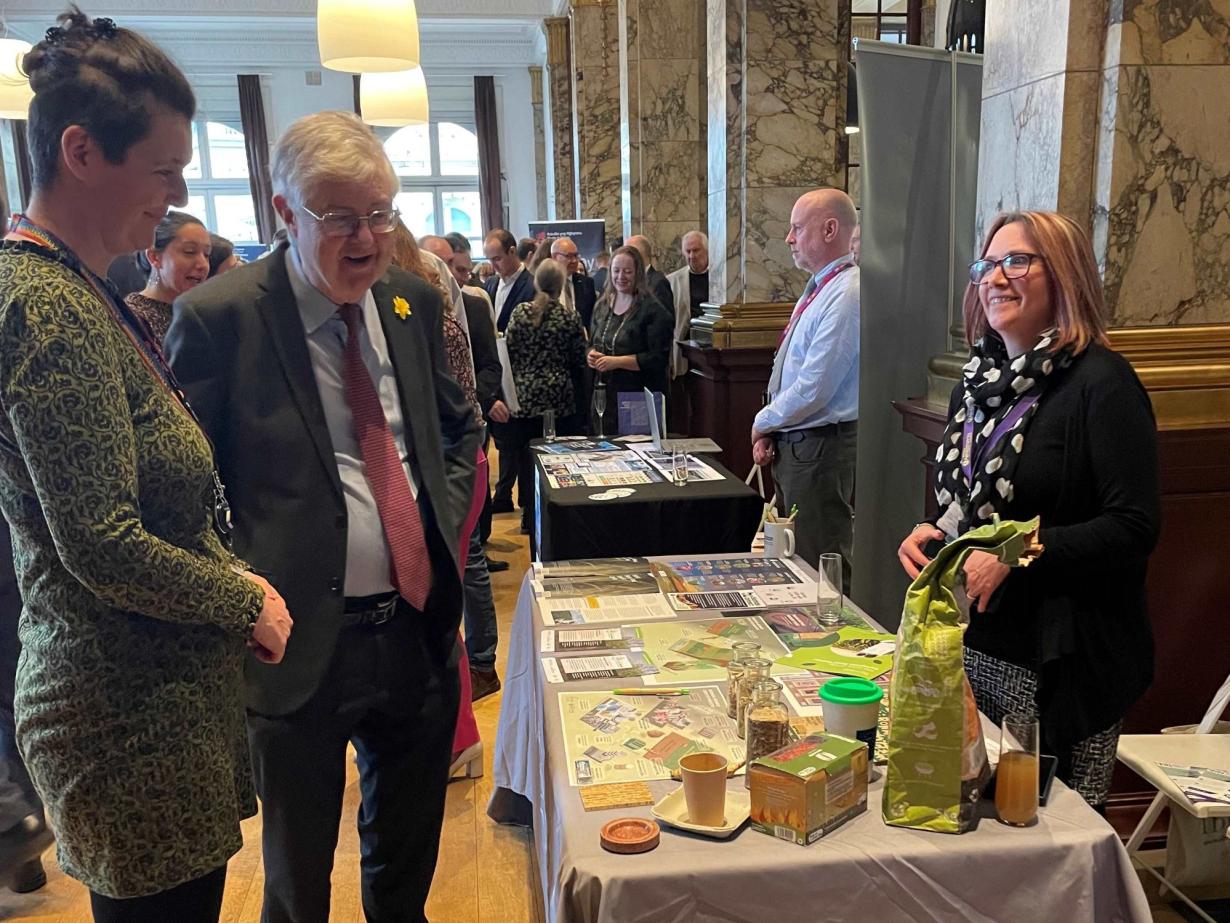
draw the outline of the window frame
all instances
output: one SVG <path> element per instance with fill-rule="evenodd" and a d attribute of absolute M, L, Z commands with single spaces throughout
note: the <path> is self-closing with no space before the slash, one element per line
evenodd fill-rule
<path fill-rule="evenodd" d="M 210 146 L 207 125 L 212 122 L 234 130 L 243 136 L 243 127 L 241 121 L 222 118 L 201 118 L 193 121 L 192 125 L 196 141 L 196 150 L 201 172 L 200 178 L 185 178 L 189 196 L 201 196 L 205 199 L 206 214 L 194 216 L 203 222 L 211 231 L 226 236 L 219 228 L 215 197 L 240 195 L 246 197 L 252 210 L 254 225 L 256 215 L 249 177 L 215 178 L 212 174 Z M 254 240 L 231 240 L 238 245 L 260 245 L 259 232 Z"/>
<path fill-rule="evenodd" d="M 433 217 L 436 234 L 442 236 L 450 230 L 445 227 L 444 194 L 457 192 L 480 193 L 479 172 L 472 174 L 442 174 L 439 129 L 441 124 L 447 123 L 454 124 L 476 135 L 477 131 L 476 121 L 470 116 L 447 114 L 432 115 L 428 122 L 428 142 L 430 150 L 430 175 L 398 175 L 399 192 L 428 192 L 432 193 Z M 476 251 L 481 251 L 482 241 L 481 220 L 468 238 Z M 386 144 L 401 128 L 377 128 L 382 145 Z"/>

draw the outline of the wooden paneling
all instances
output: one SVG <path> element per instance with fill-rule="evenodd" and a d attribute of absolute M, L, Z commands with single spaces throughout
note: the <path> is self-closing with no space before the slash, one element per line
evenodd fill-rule
<path fill-rule="evenodd" d="M 694 435 L 712 437 L 724 450 L 718 457 L 722 464 L 739 476 L 745 476 L 752 466 L 750 436 L 752 424 L 763 403 L 763 396 L 771 372 L 774 350 L 770 348 L 718 348 L 702 346 L 695 342 L 684 342 L 682 349 L 689 362 L 693 388 L 691 431 Z"/>

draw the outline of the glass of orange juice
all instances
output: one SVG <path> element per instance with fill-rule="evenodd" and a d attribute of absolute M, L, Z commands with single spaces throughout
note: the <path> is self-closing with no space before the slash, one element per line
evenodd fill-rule
<path fill-rule="evenodd" d="M 1001 727 L 1001 743 L 995 790 L 995 802 L 999 819 L 1002 823 L 1013 826 L 1026 826 L 1032 823 L 1037 815 L 1039 799 L 1039 727 L 1037 719 L 1031 714 L 1020 713 L 1005 715 Z"/>

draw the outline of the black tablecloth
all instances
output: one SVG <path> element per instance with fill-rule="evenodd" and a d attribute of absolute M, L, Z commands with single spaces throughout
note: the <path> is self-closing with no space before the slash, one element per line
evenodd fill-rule
<path fill-rule="evenodd" d="M 692 481 L 678 488 L 668 481 L 636 485 L 633 496 L 609 500 L 591 500 L 589 495 L 607 491 L 605 487 L 551 488 L 541 467 L 541 453 L 534 452 L 537 520 L 531 532 L 532 552 L 539 552 L 540 561 L 626 556 L 711 554 L 749 551 L 764 505 L 759 495 L 709 456 L 696 456 L 724 476 L 720 481 Z"/>

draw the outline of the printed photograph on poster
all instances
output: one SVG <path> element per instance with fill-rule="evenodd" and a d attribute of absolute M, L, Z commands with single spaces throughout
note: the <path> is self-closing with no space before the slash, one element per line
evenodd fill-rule
<path fill-rule="evenodd" d="M 777 659 L 777 663 L 794 668 L 818 673 L 874 679 L 886 673 L 892 668 L 896 642 L 895 635 L 854 628 L 842 627 L 822 640 L 820 644 L 801 648 Z"/>

